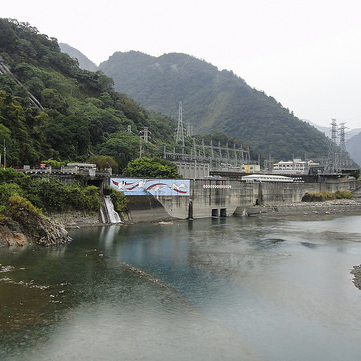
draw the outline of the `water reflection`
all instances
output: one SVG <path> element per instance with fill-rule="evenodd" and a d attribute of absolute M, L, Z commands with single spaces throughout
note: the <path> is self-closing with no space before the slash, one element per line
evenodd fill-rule
<path fill-rule="evenodd" d="M 0 250 L 0 323 L 1 329 L 0 360 L 87 360 L 91 359 L 112 360 L 186 360 L 190 359 L 203 360 L 358 360 L 361 353 L 361 318 L 360 291 L 353 286 L 349 272 L 353 265 L 361 263 L 361 217 L 348 217 L 324 222 L 301 222 L 250 218 L 239 219 L 231 218 L 157 224 L 118 225 L 72 231 L 73 243 L 66 246 L 43 249 L 36 247 Z"/>

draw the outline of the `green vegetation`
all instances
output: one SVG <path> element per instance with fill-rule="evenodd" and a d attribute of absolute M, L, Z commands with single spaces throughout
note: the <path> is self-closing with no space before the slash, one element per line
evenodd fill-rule
<path fill-rule="evenodd" d="M 176 53 L 166 54 L 156 58 L 140 52 L 131 51 L 126 53 L 117 52 L 106 61 L 101 64 L 99 68 L 114 80 L 116 90 L 126 93 L 145 107 L 170 115 L 177 118 L 179 101 L 183 102 L 183 120 L 191 124 L 197 134 L 212 133 L 219 131 L 230 137 L 234 137 L 243 142 L 244 146 L 250 145 L 256 157 L 260 154 L 267 159 L 270 155 L 275 159 L 290 159 L 294 156 L 301 157 L 306 153 L 309 158 L 316 159 L 327 156 L 330 141 L 325 135 L 295 116 L 272 97 L 268 96 L 263 92 L 252 88 L 242 79 L 230 71 L 220 71 L 214 66 L 202 60 L 183 54 Z"/>
<path fill-rule="evenodd" d="M 341 190 L 343 191 L 339 190 L 335 192 L 335 195 L 337 199 L 351 199 L 352 197 L 352 193 L 351 191 Z"/>
<path fill-rule="evenodd" d="M 129 161 L 135 159 L 139 154 L 139 148 L 141 143 L 143 155 L 152 157 L 159 156 L 164 144 L 173 144 L 176 122 L 170 117 L 147 111 L 125 95 L 113 90 L 113 80 L 100 71 L 92 72 L 80 69 L 76 60 L 61 52 L 56 39 L 40 34 L 37 29 L 26 23 L 20 23 L 15 20 L 0 19 L 0 55 L 12 73 L 0 74 L 0 139 L 1 149 L 5 141 L 7 166 L 20 167 L 25 164 L 38 166 L 44 159 L 48 159 L 47 163 L 85 162 L 94 161 L 103 169 L 108 162 L 117 172 L 126 167 Z M 144 127 L 148 127 L 152 143 L 140 142 L 140 135 Z M 35 107 L 30 99 L 28 91 L 40 102 L 42 107 Z"/>
<path fill-rule="evenodd" d="M 342 199 L 348 199 L 352 198 L 352 192 L 348 191 L 336 191 L 335 193 L 331 192 L 308 192 L 302 197 L 302 201 L 305 202 L 321 202 L 329 200 Z"/>
<path fill-rule="evenodd" d="M 164 178 L 181 178 L 176 165 L 169 161 L 163 159 L 157 158 L 148 159 L 150 158 L 140 158 L 133 161 L 129 162 L 127 167 L 124 172 L 124 175 L 132 177 L 141 177 Z"/>
<path fill-rule="evenodd" d="M 273 98 L 248 86 L 245 81 L 228 71 L 220 71 L 212 65 L 184 54 L 169 54 L 156 58 L 138 52 L 116 53 L 95 72 L 84 70 L 78 66 L 78 61 L 61 52 L 57 40 L 41 33 L 29 24 L 7 19 L 0 19 L 0 55 L 12 73 L 0 73 L 0 145 L 6 144 L 6 154 L 7 166 L 20 167 L 24 165 L 37 166 L 46 159 L 48 164 L 64 164 L 68 162 L 94 162 L 103 170 L 109 163 L 115 173 L 122 173 L 129 163 L 138 157 L 141 151 L 143 156 L 148 158 L 161 157 L 164 146 L 175 147 L 174 138 L 179 100 L 183 101 L 183 119 L 192 125 L 196 132 L 209 140 L 218 134 L 223 144 L 250 146 L 253 159 L 260 155 L 267 159 L 270 155 L 275 159 L 290 159 L 293 155 L 302 157 L 306 152 L 308 157 L 319 158 L 328 154 L 329 140 L 314 128 L 299 120 Z M 148 127 L 150 143 L 139 139 Z M 35 107 L 28 91 L 42 106 Z M 128 97 L 125 92 L 149 109 L 147 110 Z M 193 145 L 186 142 L 186 153 Z M 213 134 L 209 138 L 204 134 Z"/>
<path fill-rule="evenodd" d="M 109 186 L 110 197 L 114 207 L 114 210 L 117 212 L 127 212 L 128 210 L 128 201 L 124 194 L 121 192 L 119 192 L 113 188 L 110 188 Z"/>
<path fill-rule="evenodd" d="M 118 166 L 116 162 L 113 158 L 109 156 L 99 155 L 97 156 L 95 155 L 88 158 L 88 162 L 92 164 L 96 164 L 97 169 L 100 169 L 98 170 L 103 171 L 107 169 L 108 168 L 113 168 L 111 169 L 115 172 L 117 172 L 118 168 Z"/>
<path fill-rule="evenodd" d="M 31 204 L 32 209 L 39 213 L 43 211 L 52 212 L 79 210 L 88 211 L 98 211 L 101 206 L 98 189 L 94 186 L 82 186 L 76 183 L 66 185 L 52 178 L 44 179 L 32 179 L 28 176 L 11 169 L 0 169 L 0 215 L 10 217 L 15 214 L 14 210 L 17 203 L 20 208 L 23 206 L 20 200 L 27 204 L 27 208 Z"/>

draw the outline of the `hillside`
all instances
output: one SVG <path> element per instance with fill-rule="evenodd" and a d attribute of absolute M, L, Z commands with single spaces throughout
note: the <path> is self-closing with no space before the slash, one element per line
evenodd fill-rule
<path fill-rule="evenodd" d="M 62 52 L 68 54 L 71 58 L 76 59 L 77 59 L 79 63 L 79 67 L 82 69 L 90 71 L 97 71 L 97 65 L 94 63 L 78 50 L 65 43 L 59 43 L 60 49 Z"/>
<path fill-rule="evenodd" d="M 124 94 L 114 91 L 113 80 L 99 71 L 92 72 L 81 69 L 77 61 L 61 51 L 56 39 L 40 34 L 37 29 L 26 23 L 20 23 L 15 20 L 0 19 L 0 145 L 6 144 L 6 166 L 20 167 L 25 164 L 38 165 L 46 159 L 59 162 L 74 161 L 87 161 L 90 155 L 98 157 L 110 156 L 106 162 L 113 162 L 114 171 L 124 168 L 130 160 L 137 158 L 141 144 L 143 156 L 157 156 L 163 149 L 163 144 L 173 144 L 174 138 L 175 121 L 169 117 L 146 110 Z M 151 134 L 151 144 L 140 140 L 140 134 L 146 126 Z"/>
<path fill-rule="evenodd" d="M 116 90 L 127 94 L 145 107 L 177 118 L 179 100 L 183 105 L 183 120 L 191 124 L 195 132 L 199 134 L 210 132 L 220 131 L 230 136 L 237 138 L 250 145 L 255 153 L 260 153 L 265 157 L 271 156 L 277 159 L 290 159 L 294 156 L 307 157 L 315 159 L 326 156 L 329 148 L 329 139 L 314 127 L 296 117 L 273 98 L 260 91 L 253 89 L 242 79 L 231 72 L 226 70 L 220 71 L 214 66 L 206 62 L 184 54 L 175 53 L 154 57 L 138 52 L 133 51 L 125 53 L 117 52 L 106 61 L 100 64 L 99 69 L 114 80 Z"/>
<path fill-rule="evenodd" d="M 357 128 L 353 129 L 347 129 L 346 134 L 346 149 L 353 161 L 354 160 L 360 167 L 361 165 L 361 130 L 360 128 Z M 328 137 L 330 138 L 331 136 L 331 127 L 328 127 L 320 126 L 308 120 L 304 120 L 309 123 L 317 129 L 322 132 Z"/>
<path fill-rule="evenodd" d="M 356 135 L 355 135 L 346 142 L 346 148 L 353 160 L 360 166 L 361 166 L 361 132 Z"/>

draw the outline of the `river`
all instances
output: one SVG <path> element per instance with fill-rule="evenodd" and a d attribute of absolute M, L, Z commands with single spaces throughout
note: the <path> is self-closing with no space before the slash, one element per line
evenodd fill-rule
<path fill-rule="evenodd" d="M 184 360 L 359 361 L 361 356 L 361 291 L 354 286 L 350 272 L 353 266 L 361 263 L 361 215 L 323 220 L 303 221 L 259 218 L 225 218 L 152 224 L 119 225 L 78 229 L 70 232 L 73 242 L 67 245 L 48 248 L 34 246 L 21 248 L 0 248 L 0 361 L 97 360 Z"/>

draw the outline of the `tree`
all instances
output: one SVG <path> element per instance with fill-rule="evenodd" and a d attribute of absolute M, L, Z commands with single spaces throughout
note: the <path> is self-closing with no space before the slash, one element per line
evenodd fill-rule
<path fill-rule="evenodd" d="M 101 170 L 105 170 L 105 169 L 110 167 L 115 172 L 116 172 L 118 171 L 118 167 L 117 163 L 111 156 L 99 155 L 94 155 L 87 159 L 88 164 L 89 163 L 96 164 L 97 168 Z"/>
<path fill-rule="evenodd" d="M 124 172 L 124 175 L 135 177 L 140 177 L 163 178 L 181 178 L 176 165 L 169 161 L 163 159 L 157 158 L 139 158 L 135 160 L 130 162 Z"/>

